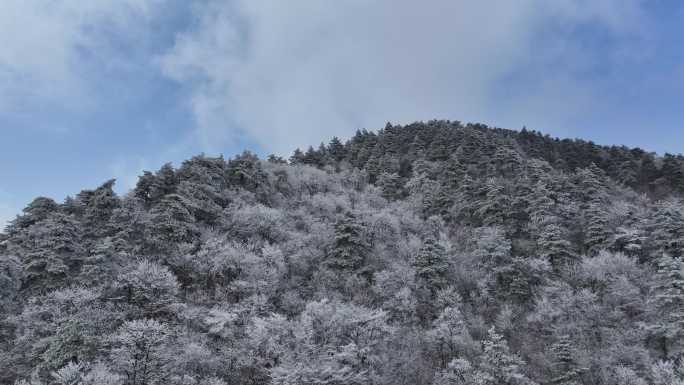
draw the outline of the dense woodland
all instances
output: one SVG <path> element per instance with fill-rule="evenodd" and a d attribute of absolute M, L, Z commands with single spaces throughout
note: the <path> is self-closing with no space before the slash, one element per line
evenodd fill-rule
<path fill-rule="evenodd" d="M 360 131 L 345 143 L 336 138 L 318 147 L 296 152 L 287 160 L 273 155 L 262 161 L 248 151 L 229 159 L 200 156 L 141 175 L 134 190 L 124 196 L 115 195 L 112 180 L 95 189 L 82 191 L 61 203 L 39 196 L 0 234 L 0 384 L 199 385 L 256 384 L 292 385 L 431 384 L 519 385 L 523 384 L 682 385 L 684 374 L 684 156 L 658 155 L 639 149 L 600 146 L 587 141 L 555 139 L 530 130 L 512 131 L 443 120 L 401 126 L 388 125 L 377 132 Z"/>

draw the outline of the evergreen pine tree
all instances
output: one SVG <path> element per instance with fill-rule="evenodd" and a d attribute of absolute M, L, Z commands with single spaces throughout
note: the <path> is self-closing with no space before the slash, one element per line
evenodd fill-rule
<path fill-rule="evenodd" d="M 528 208 L 528 214 L 533 226 L 541 224 L 554 216 L 554 211 L 555 203 L 551 196 L 552 194 L 544 182 L 540 181 L 533 185 L 533 187 L 527 199 L 529 203 Z"/>
<path fill-rule="evenodd" d="M 278 164 L 282 165 L 287 164 L 287 161 L 283 158 L 274 154 L 269 154 L 267 157 L 267 162 L 274 164 Z"/>
<path fill-rule="evenodd" d="M 333 161 L 338 162 L 344 159 L 346 154 L 344 146 L 341 142 L 339 138 L 333 137 L 329 143 L 327 148 L 327 152 Z"/>
<path fill-rule="evenodd" d="M 435 135 L 429 147 L 427 154 L 429 160 L 434 161 L 445 161 L 451 156 L 452 140 L 450 140 L 450 131 L 449 127 L 439 126 Z"/>
<path fill-rule="evenodd" d="M 501 144 L 496 147 L 496 150 L 492 157 L 490 164 L 490 174 L 494 174 L 501 177 L 510 177 L 516 175 L 522 167 L 523 162 L 520 154 L 508 145 L 506 144 Z"/>
<path fill-rule="evenodd" d="M 533 298 L 535 288 L 543 283 L 545 278 L 549 273 L 548 264 L 543 260 L 532 258 L 525 258 L 515 257 L 502 263 L 494 268 L 491 275 L 493 278 L 489 283 L 493 293 L 499 298 L 519 304 L 529 303 Z"/>
<path fill-rule="evenodd" d="M 553 355 L 553 366 L 554 376 L 550 383 L 557 385 L 574 385 L 582 383 L 579 378 L 582 372 L 575 360 L 572 347 L 572 341 L 569 335 L 564 335 L 559 337 L 557 341 L 551 346 L 551 352 Z"/>
<path fill-rule="evenodd" d="M 675 258 L 665 255 L 658 260 L 657 274 L 652 289 L 653 296 L 652 303 L 654 310 L 654 323 L 650 329 L 656 341 L 664 359 L 675 358 L 683 353 L 684 343 L 684 261 L 680 258 Z"/>
<path fill-rule="evenodd" d="M 0 252 L 0 292 L 3 296 L 0 296 L 0 314 L 8 314 L 19 291 L 21 282 L 22 265 L 18 257 L 1 254 Z M 9 339 L 10 330 L 4 331 L 6 332 L 0 331 L 0 339 L 10 340 Z"/>
<path fill-rule="evenodd" d="M 370 248 L 365 238 L 365 229 L 349 211 L 344 216 L 340 217 L 335 225 L 335 238 L 329 256 L 327 263 L 330 268 L 337 271 L 357 271 L 363 266 Z"/>
<path fill-rule="evenodd" d="M 408 192 L 416 210 L 423 218 L 427 218 L 433 215 L 439 214 L 439 193 L 441 189 L 439 182 L 429 177 L 427 169 L 427 164 L 422 162 L 416 162 L 416 167 L 421 167 L 415 169 L 412 176 L 406 184 L 405 187 Z"/>
<path fill-rule="evenodd" d="M 304 154 L 302 159 L 302 163 L 310 166 L 319 167 L 323 164 L 323 155 L 314 149 L 313 146 L 309 146 L 307 150 Z"/>
<path fill-rule="evenodd" d="M 511 353 L 508 344 L 502 335 L 498 334 L 493 326 L 488 332 L 488 338 L 483 343 L 483 348 L 484 352 L 480 368 L 486 375 L 486 379 L 484 384 L 491 385 L 531 385 L 535 383 L 523 373 L 525 363 L 518 355 Z"/>
<path fill-rule="evenodd" d="M 107 282 L 111 282 L 118 272 L 119 269 L 130 256 L 126 250 L 127 247 L 123 239 L 107 237 L 96 243 L 90 251 L 88 256 L 84 258 L 83 264 L 79 276 L 79 282 L 89 286 L 95 286 Z"/>
<path fill-rule="evenodd" d="M 420 135 L 415 135 L 412 141 L 409 146 L 409 155 L 413 160 L 420 159 L 424 158 L 427 145 Z"/>
<path fill-rule="evenodd" d="M 446 164 L 442 179 L 440 181 L 440 190 L 438 194 L 437 203 L 439 213 L 444 216 L 448 216 L 449 213 L 457 198 L 459 187 L 464 183 L 464 179 L 467 174 L 467 169 L 463 163 L 455 156 L 451 156 L 446 162 Z"/>
<path fill-rule="evenodd" d="M 474 220 L 474 214 L 477 202 L 475 198 L 478 185 L 475 179 L 468 174 L 465 174 L 456 192 L 454 199 L 454 204 L 451 211 L 451 214 L 454 220 L 461 221 L 464 223 L 472 224 Z"/>
<path fill-rule="evenodd" d="M 154 253 L 159 252 L 170 252 L 175 250 L 180 244 L 193 242 L 198 233 L 195 218 L 188 208 L 189 204 L 184 197 L 177 194 L 170 194 L 162 199 L 150 212 L 150 232 L 145 239 L 152 248 L 150 252 Z"/>
<path fill-rule="evenodd" d="M 651 191 L 653 186 L 652 187 L 652 182 L 658 178 L 660 172 L 657 167 L 653 154 L 644 153 L 641 157 L 640 162 L 640 167 L 638 175 L 637 180 L 638 185 L 641 186 L 642 191 Z"/>
<path fill-rule="evenodd" d="M 444 248 L 438 243 L 436 239 L 429 237 L 424 242 L 413 262 L 415 270 L 417 309 L 417 314 L 423 325 L 427 325 L 436 315 L 435 296 L 440 289 L 444 288 L 447 282 L 448 263 L 446 259 Z"/>
<path fill-rule="evenodd" d="M 446 162 L 442 184 L 450 193 L 455 194 L 458 188 L 461 184 L 463 179 L 468 172 L 466 165 L 456 156 L 452 155 Z"/>
<path fill-rule="evenodd" d="M 663 161 L 661 169 L 661 173 L 665 179 L 669 182 L 670 187 L 676 192 L 684 192 L 684 164 L 682 155 L 677 156 L 667 153 L 663 156 Z"/>
<path fill-rule="evenodd" d="M 430 237 L 425 240 L 414 261 L 413 265 L 416 270 L 417 285 L 428 288 L 433 295 L 446 284 L 446 276 L 448 269 L 448 263 L 446 259 L 444 248 L 438 243 L 436 239 Z"/>
<path fill-rule="evenodd" d="M 464 130 L 464 136 L 463 141 L 457 150 L 457 154 L 462 161 L 470 166 L 477 167 L 482 163 L 483 159 L 484 140 L 482 133 L 476 129 L 472 125 L 468 125 Z"/>
<path fill-rule="evenodd" d="M 268 201 L 271 189 L 267 175 L 263 168 L 260 160 L 256 155 L 248 151 L 244 152 L 234 157 L 228 161 L 225 170 L 227 182 L 234 187 L 240 187 L 256 194 L 258 200 L 263 203 Z"/>
<path fill-rule="evenodd" d="M 402 196 L 402 191 L 403 185 L 401 179 L 397 173 L 391 173 L 383 172 L 379 177 L 377 183 L 381 190 L 381 195 L 389 201 L 392 201 L 398 199 Z"/>
<path fill-rule="evenodd" d="M 613 236 L 611 249 L 615 251 L 624 253 L 631 256 L 637 256 L 641 254 L 644 245 L 647 239 L 646 235 L 641 227 L 636 225 L 632 227 L 622 226 L 617 228 Z"/>
<path fill-rule="evenodd" d="M 113 213 L 120 205 L 120 201 L 113 189 L 115 181 L 113 179 L 106 182 L 95 190 L 87 192 L 87 199 L 80 203 L 84 206 L 83 220 L 85 237 L 92 238 L 100 238 L 112 235 L 113 230 L 109 223 L 111 217 Z"/>
<path fill-rule="evenodd" d="M 301 164 L 303 163 L 304 155 L 302 151 L 298 148 L 294 150 L 293 155 L 289 158 L 289 162 L 292 164 Z"/>
<path fill-rule="evenodd" d="M 350 158 L 353 166 L 360 168 L 365 168 L 367 163 L 370 158 L 377 143 L 377 136 L 374 132 L 369 132 L 365 130 L 357 131 L 357 133 L 352 139 L 352 143 L 350 151 Z"/>
<path fill-rule="evenodd" d="M 657 254 L 667 253 L 672 256 L 676 257 L 680 256 L 684 257 L 684 204 L 680 201 L 676 199 L 667 199 L 656 203 L 655 212 L 650 222 L 651 234 L 651 240 Z"/>
<path fill-rule="evenodd" d="M 60 210 L 59 206 L 53 199 L 44 197 L 37 197 L 22 210 L 22 215 L 17 216 L 9 225 L 7 231 L 8 234 L 12 234 L 24 229 L 26 229 L 32 225 L 45 219 L 51 214 Z"/>
<path fill-rule="evenodd" d="M 383 171 L 382 162 L 383 155 L 379 145 L 376 145 L 371 152 L 370 156 L 365 164 L 364 168 L 368 173 L 370 183 L 375 183 L 378 177 Z"/>
<path fill-rule="evenodd" d="M 82 230 L 79 223 L 73 218 L 61 213 L 54 213 L 37 225 L 32 226 L 28 234 L 29 240 L 21 247 L 25 250 L 22 254 L 23 271 L 22 278 L 22 291 L 32 293 L 41 292 L 62 287 L 68 284 L 68 279 L 80 269 L 84 252 L 82 245 Z"/>
<path fill-rule="evenodd" d="M 563 237 L 563 229 L 557 223 L 548 223 L 543 226 L 538 238 L 537 239 L 537 244 L 539 256 L 548 260 L 554 268 L 558 268 L 578 259 L 572 248 L 572 244 Z"/>
<path fill-rule="evenodd" d="M 577 181 L 575 186 L 576 192 L 584 204 L 589 204 L 590 202 L 603 203 L 607 202 L 608 196 L 606 182 L 608 179 L 604 172 L 593 163 L 591 163 L 589 167 L 577 171 L 576 175 Z"/>
<path fill-rule="evenodd" d="M 510 216 L 511 204 L 510 198 L 504 186 L 494 179 L 488 179 L 481 191 L 482 197 L 478 205 L 476 213 L 480 218 L 484 226 L 492 226 L 503 225 Z"/>
<path fill-rule="evenodd" d="M 178 180 L 175 174 L 175 171 L 170 163 L 166 163 L 154 174 L 148 171 L 144 171 L 143 175 L 139 179 L 134 190 L 134 195 L 143 200 L 148 207 L 158 202 L 166 195 L 174 192 Z"/>
<path fill-rule="evenodd" d="M 584 213 L 585 224 L 584 235 L 584 243 L 586 252 L 590 255 L 596 255 L 599 251 L 608 247 L 612 235 L 608 229 L 608 222 L 607 213 L 605 209 L 605 205 L 597 201 L 591 201 Z"/>

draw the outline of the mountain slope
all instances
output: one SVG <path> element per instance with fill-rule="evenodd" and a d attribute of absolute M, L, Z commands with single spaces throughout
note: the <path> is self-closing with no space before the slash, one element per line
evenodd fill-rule
<path fill-rule="evenodd" d="M 334 137 L 329 144 L 294 153 L 288 162 L 274 155 L 263 161 L 247 152 L 228 160 L 197 155 L 176 168 L 170 165 L 142 174 L 135 189 L 122 198 L 113 193 L 113 180 L 60 202 L 37 197 L 9 227 L 0 246 L 1 333 L 0 382 L 143 384 L 460 384 L 573 384 L 675 383 L 684 379 L 681 361 L 684 338 L 684 203 L 684 159 L 679 155 L 658 156 L 639 149 L 599 146 L 581 140 L 559 140 L 524 130 L 520 132 L 440 120 L 403 126 L 388 125 L 378 132 L 360 131 L 345 143 Z"/>

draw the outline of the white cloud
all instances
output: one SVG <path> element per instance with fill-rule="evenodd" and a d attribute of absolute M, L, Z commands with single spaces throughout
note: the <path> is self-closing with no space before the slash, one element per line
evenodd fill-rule
<path fill-rule="evenodd" d="M 92 56 L 105 49 L 101 37 L 108 28 L 122 35 L 136 31 L 135 24 L 150 15 L 161 0 L 25 0 L 4 0 L 0 5 L 0 34 L 4 37 L 0 52 L 0 112 L 23 107 L 30 101 L 40 101 L 56 103 L 67 108 L 75 108 L 88 102 L 84 94 L 87 90 L 83 79 L 81 53 L 86 50 Z"/>
<path fill-rule="evenodd" d="M 570 73 L 592 64 L 579 47 L 564 45 L 562 39 L 548 47 L 536 47 L 537 35 L 545 27 L 554 33 L 571 35 L 579 23 L 594 23 L 617 35 L 633 34 L 641 15 L 638 1 L 599 0 L 439 1 L 300 1 L 294 2 L 238 0 L 234 2 L 213 1 L 196 8 L 197 27 L 178 36 L 175 46 L 162 60 L 164 72 L 192 89 L 190 104 L 195 114 L 197 135 L 210 151 L 233 141 L 236 131 L 251 137 L 267 150 L 288 154 L 294 147 L 314 144 L 333 135 L 347 136 L 356 128 L 379 128 L 387 121 L 403 123 L 421 119 L 444 118 L 509 123 L 517 122 L 527 116 L 534 122 L 545 123 L 569 119 L 591 103 L 592 92 L 588 84 L 576 84 Z M 530 95 L 514 95 L 521 100 L 501 102 L 500 78 L 525 66 L 541 62 L 550 64 L 551 71 L 541 74 Z"/>

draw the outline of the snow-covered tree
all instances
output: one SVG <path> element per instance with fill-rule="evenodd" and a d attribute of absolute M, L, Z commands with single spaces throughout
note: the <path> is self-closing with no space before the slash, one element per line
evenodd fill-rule
<path fill-rule="evenodd" d="M 115 283 L 120 298 L 126 302 L 137 306 L 146 314 L 155 314 L 159 312 L 167 310 L 167 306 L 174 302 L 178 291 L 178 283 L 173 273 L 167 268 L 155 262 L 143 259 L 132 265 L 129 269 L 118 276 Z"/>
<path fill-rule="evenodd" d="M 484 375 L 484 384 L 491 385 L 509 384 L 512 385 L 530 385 L 535 383 L 524 374 L 525 363 L 519 356 L 514 353 L 510 352 L 508 344 L 502 335 L 498 334 L 492 326 L 487 333 L 488 337 L 483 343 L 483 355 L 480 369 Z"/>
<path fill-rule="evenodd" d="M 386 199 L 390 201 L 400 198 L 402 194 L 402 182 L 399 175 L 396 173 L 388 173 L 384 172 L 379 175 L 378 179 L 377 184 L 380 188 L 382 192 L 382 196 Z"/>
<path fill-rule="evenodd" d="M 684 205 L 681 201 L 673 199 L 669 199 L 658 202 L 655 206 L 655 211 L 650 223 L 651 231 L 651 242 L 653 243 L 656 253 L 667 253 L 674 257 L 684 257 Z"/>
<path fill-rule="evenodd" d="M 124 384 L 124 377 L 116 373 L 113 373 L 109 367 L 103 363 L 99 362 L 90 366 L 88 372 L 83 375 L 81 381 L 82 385 L 120 385 Z"/>
<path fill-rule="evenodd" d="M 171 163 L 166 163 L 155 173 L 144 171 L 143 175 L 139 177 L 137 184 L 133 192 L 135 196 L 143 200 L 148 207 L 160 201 L 165 195 L 174 193 L 178 180 L 176 173 Z"/>
<path fill-rule="evenodd" d="M 21 246 L 25 250 L 20 254 L 23 263 L 22 290 L 26 292 L 34 293 L 62 287 L 68 284 L 68 280 L 76 274 L 80 268 L 84 255 L 84 250 L 81 242 L 82 232 L 81 226 L 73 217 L 60 213 L 56 213 L 51 215 L 37 225 L 32 226 L 28 232 L 28 240 Z"/>
<path fill-rule="evenodd" d="M 391 331 L 387 325 L 385 313 L 335 301 L 324 300 L 310 303 L 303 312 L 293 332 L 297 341 L 297 348 L 288 352 L 278 365 L 270 371 L 271 381 L 276 384 L 366 384 L 379 374 L 380 347 Z"/>
<path fill-rule="evenodd" d="M 353 214 L 349 212 L 338 218 L 335 228 L 335 237 L 331 247 L 327 263 L 333 270 L 340 271 L 356 271 L 364 265 L 367 255 L 370 249 L 366 236 L 366 231 L 364 227 Z"/>
<path fill-rule="evenodd" d="M 654 385 L 684 385 L 684 363 L 680 362 L 678 365 L 671 361 L 657 361 L 651 367 L 650 373 Z"/>
<path fill-rule="evenodd" d="M 435 238 L 429 237 L 423 243 L 423 245 L 416 256 L 413 262 L 418 287 L 419 286 L 427 288 L 431 293 L 435 294 L 440 289 L 444 287 L 446 283 L 446 276 L 449 268 L 444 248 Z"/>
<path fill-rule="evenodd" d="M 98 285 L 111 282 L 118 272 L 121 267 L 130 256 L 126 250 L 126 244 L 122 239 L 118 238 L 105 237 L 95 243 L 89 251 L 87 256 L 84 258 L 82 267 L 78 277 L 79 282 L 88 285 Z"/>
<path fill-rule="evenodd" d="M 438 372 L 435 377 L 432 384 L 435 385 L 482 385 L 489 384 L 491 379 L 487 374 L 481 372 L 467 360 L 463 359 L 454 359 L 449 364 L 447 368 Z"/>
<path fill-rule="evenodd" d="M 542 229 L 537 240 L 537 247 L 539 256 L 546 259 L 556 268 L 564 266 L 577 260 L 577 257 L 572 247 L 572 245 L 564 236 L 562 227 L 554 223 L 548 223 L 542 227 Z"/>
<path fill-rule="evenodd" d="M 672 357 L 677 357 L 681 354 L 684 347 L 684 263 L 681 258 L 675 258 L 665 255 L 659 259 L 655 280 L 652 289 L 652 302 L 654 314 L 654 323 L 649 327 L 664 359 L 668 359 Z"/>
<path fill-rule="evenodd" d="M 572 340 L 569 335 L 561 335 L 551 347 L 551 352 L 553 356 L 553 368 L 554 376 L 550 383 L 561 385 L 568 385 L 581 383 L 580 377 L 582 370 L 577 363 L 575 358 L 572 344 Z"/>
<path fill-rule="evenodd" d="M 608 248 L 611 237 L 611 234 L 608 228 L 608 222 L 607 213 L 603 204 L 597 201 L 593 201 L 588 204 L 587 208 L 584 212 L 585 223 L 584 236 L 584 244 L 586 252 L 592 255 L 596 255 L 600 250 Z"/>
<path fill-rule="evenodd" d="M 450 306 L 443 309 L 432 323 L 432 328 L 428 331 L 428 336 L 442 368 L 444 368 L 456 357 L 465 353 L 465 350 L 469 349 L 472 341 L 462 314 L 458 308 Z"/>
<path fill-rule="evenodd" d="M 485 182 L 480 193 L 482 197 L 475 212 L 481 220 L 484 226 L 499 226 L 504 225 L 505 221 L 510 217 L 511 204 L 511 200 L 504 186 L 495 179 L 491 178 Z"/>
<path fill-rule="evenodd" d="M 21 282 L 20 282 L 22 265 L 18 257 L 0 254 L 0 312 L 8 311 L 12 303 L 16 298 L 19 291 Z"/>
<path fill-rule="evenodd" d="M 112 347 L 110 354 L 111 359 L 117 370 L 124 374 L 126 378 L 126 385 L 155 385 L 164 383 L 169 373 L 168 363 L 169 359 L 166 354 L 167 345 L 171 330 L 164 324 L 154 320 L 146 319 L 127 321 L 118 329 L 111 339 Z"/>
<path fill-rule="evenodd" d="M 196 220 L 188 208 L 190 204 L 185 197 L 177 194 L 171 194 L 164 197 L 150 212 L 150 217 L 151 225 L 149 229 L 150 233 L 148 237 L 154 251 L 158 251 L 167 252 L 174 249 L 176 245 L 194 240 L 197 234 Z"/>

